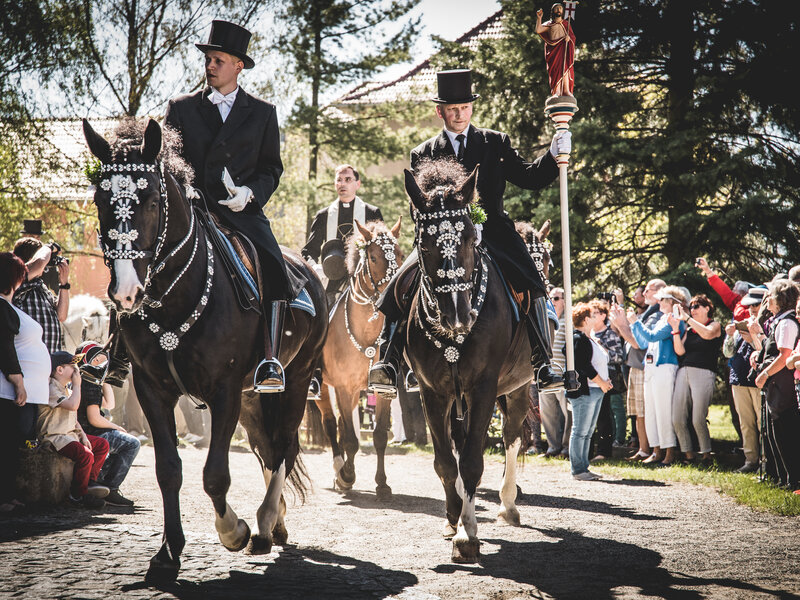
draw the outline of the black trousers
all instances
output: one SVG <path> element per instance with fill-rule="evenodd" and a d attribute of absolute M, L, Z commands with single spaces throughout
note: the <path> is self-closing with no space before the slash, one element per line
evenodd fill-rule
<path fill-rule="evenodd" d="M 779 484 L 792 486 L 796 490 L 800 484 L 800 410 L 796 405 L 779 414 L 773 414 L 767 406 L 766 433 L 766 440 L 764 444 L 765 457 L 767 461 L 767 474 L 776 480 Z"/>
<path fill-rule="evenodd" d="M 4 504 L 15 498 L 16 492 L 16 478 L 19 471 L 19 449 L 24 440 L 33 438 L 33 427 L 36 416 L 36 404 L 27 404 L 22 407 L 17 406 L 11 399 L 0 398 L 0 504 Z"/>

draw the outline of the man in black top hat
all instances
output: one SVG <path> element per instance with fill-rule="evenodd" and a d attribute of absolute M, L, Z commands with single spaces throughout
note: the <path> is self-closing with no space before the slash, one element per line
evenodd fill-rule
<path fill-rule="evenodd" d="M 508 136 L 500 132 L 471 126 L 472 104 L 479 96 L 472 93 L 471 70 L 462 69 L 437 72 L 438 96 L 434 98 L 436 113 L 443 123 L 443 131 L 411 151 L 411 166 L 413 171 L 421 160 L 455 157 L 469 173 L 479 164 L 477 187 L 480 204 L 488 215 L 481 234 L 483 242 L 516 292 L 530 291 L 534 303 L 545 305 L 547 291 L 525 245 L 503 207 L 503 196 L 507 181 L 528 190 L 542 189 L 557 178 L 559 170 L 554 157 L 560 152 L 567 153 L 572 149 L 570 132 L 557 133 L 553 139 L 549 151 L 532 162 L 526 162 L 512 146 Z M 371 388 L 380 391 L 391 391 L 396 388 L 405 335 L 401 321 L 404 316 L 394 299 L 394 284 L 418 261 L 414 250 L 383 293 L 379 307 L 386 317 L 382 339 L 388 341 L 381 346 L 381 361 L 375 364 L 370 372 L 369 381 Z M 550 348 L 544 333 L 549 324 L 540 321 L 539 315 L 546 315 L 546 310 L 535 310 L 529 310 L 527 326 L 533 352 L 532 363 L 536 368 L 539 389 L 555 389 L 563 386 L 563 378 L 551 369 L 549 363 Z"/>
<path fill-rule="evenodd" d="M 361 186 L 360 175 L 354 167 L 348 164 L 342 164 L 335 169 L 335 187 L 338 198 L 330 205 L 317 212 L 312 223 L 309 237 L 301 252 L 304 258 L 312 264 L 317 272 L 325 275 L 328 279 L 326 290 L 330 307 L 340 294 L 347 280 L 347 275 L 344 263 L 346 243 L 354 231 L 354 223 L 356 219 L 363 224 L 369 221 L 383 220 L 380 209 L 361 200 L 357 194 Z"/>
<path fill-rule="evenodd" d="M 283 368 L 278 359 L 283 321 L 287 301 L 296 297 L 306 282 L 302 274 L 287 266 L 262 209 L 277 187 L 283 170 L 280 154 L 280 138 L 275 106 L 244 91 L 238 84 L 238 77 L 242 70 L 252 68 L 255 63 L 247 54 L 251 32 L 240 26 L 226 21 L 214 20 L 207 44 L 195 44 L 205 55 L 205 68 L 208 85 L 200 91 L 170 100 L 164 123 L 179 132 L 183 139 L 182 155 L 195 170 L 195 186 L 201 191 L 210 210 L 227 226 L 248 236 L 257 249 L 267 288 L 262 299 L 267 325 L 265 340 L 265 357 L 256 370 L 254 385 L 258 392 L 279 392 L 284 390 Z M 226 167 L 235 185 L 231 190 L 223 184 L 222 177 Z"/>

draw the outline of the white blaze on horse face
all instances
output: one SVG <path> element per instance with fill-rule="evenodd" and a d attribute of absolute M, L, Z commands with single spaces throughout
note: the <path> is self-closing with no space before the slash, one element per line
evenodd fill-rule
<path fill-rule="evenodd" d="M 132 308 L 138 293 L 144 289 L 141 283 L 133 265 L 133 261 L 129 259 L 118 259 L 114 261 L 114 268 L 116 284 L 112 292 L 112 299 L 117 300 L 124 310 L 128 310 Z"/>

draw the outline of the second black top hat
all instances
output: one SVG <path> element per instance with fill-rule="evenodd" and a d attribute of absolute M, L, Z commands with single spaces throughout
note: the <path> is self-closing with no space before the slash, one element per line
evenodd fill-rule
<path fill-rule="evenodd" d="M 214 50 L 228 53 L 235 56 L 243 61 L 245 69 L 253 68 L 255 64 L 252 58 L 247 55 L 247 51 L 251 35 L 247 29 L 231 22 L 220 20 L 213 20 L 207 44 L 195 44 L 197 48 L 204 52 Z"/>
<path fill-rule="evenodd" d="M 438 96 L 432 99 L 434 102 L 442 104 L 458 104 L 471 102 L 480 97 L 472 92 L 471 70 L 467 69 L 441 71 L 437 73 Z"/>

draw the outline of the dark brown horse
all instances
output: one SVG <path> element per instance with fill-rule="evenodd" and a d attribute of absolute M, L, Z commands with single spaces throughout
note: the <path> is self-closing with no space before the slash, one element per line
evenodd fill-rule
<path fill-rule="evenodd" d="M 348 242 L 348 260 L 349 284 L 330 317 L 328 334 L 323 351 L 323 387 L 321 397 L 316 403 L 322 414 L 324 427 L 332 447 L 334 458 L 335 485 L 343 489 L 351 489 L 355 481 L 354 457 L 359 448 L 359 430 L 354 422 L 354 413 L 357 409 L 361 391 L 366 389 L 368 371 L 377 353 L 378 340 L 384 320 L 383 315 L 376 310 L 375 303 L 402 261 L 402 253 L 397 243 L 401 223 L 400 219 L 390 230 L 379 220 L 363 225 L 356 220 L 357 230 Z M 378 397 L 373 442 L 377 454 L 376 491 L 379 498 L 385 499 L 391 495 L 391 489 L 386 483 L 384 457 L 388 439 L 390 411 L 390 398 Z M 339 417 L 337 438 L 337 423 L 333 411 L 328 386 L 334 387 Z"/>
<path fill-rule="evenodd" d="M 533 376 L 530 360 L 531 350 L 524 323 L 518 318 L 505 290 L 499 271 L 478 245 L 469 207 L 474 197 L 477 169 L 467 177 L 459 165 L 448 161 L 438 161 L 419 165 L 415 176 L 406 170 L 406 189 L 413 205 L 421 275 L 419 289 L 411 302 L 406 353 L 419 380 L 426 417 L 433 441 L 435 454 L 434 467 L 444 486 L 446 501 L 445 537 L 453 537 L 452 559 L 457 562 L 476 562 L 480 556 L 475 511 L 475 494 L 483 472 L 483 448 L 496 399 L 505 416 L 503 436 L 506 453 L 506 467 L 500 494 L 502 506 L 499 516 L 512 524 L 519 525 L 519 513 L 514 503 L 516 496 L 516 462 L 521 443 L 522 424 L 528 408 L 527 387 Z"/>
<path fill-rule="evenodd" d="M 214 506 L 216 530 L 223 545 L 234 552 L 250 544 L 252 553 L 268 553 L 273 543 L 286 541 L 284 485 L 288 478 L 301 492 L 298 429 L 303 416 L 308 385 L 325 338 L 327 309 L 324 290 L 308 265 L 295 253 L 284 255 L 308 276 L 308 290 L 318 316 L 293 308 L 286 322 L 280 360 L 286 366 L 286 390 L 279 394 L 241 393 L 252 388 L 253 372 L 263 345 L 263 321 L 257 312 L 240 308 L 232 283 L 193 206 L 173 174 L 181 168 L 174 145 L 162 150 L 162 134 L 168 141 L 175 137 L 150 120 L 143 134 L 139 123 L 123 122 L 110 143 L 84 122 L 84 132 L 90 149 L 103 165 L 94 199 L 98 212 L 102 245 L 111 274 L 109 296 L 121 312 L 120 329 L 129 352 L 137 395 L 151 427 L 156 455 L 156 475 L 163 496 L 164 534 L 161 548 L 149 563 L 148 579 L 168 580 L 176 578 L 185 541 L 181 525 L 179 491 L 182 481 L 173 410 L 182 391 L 203 402 L 210 408 L 212 423 L 211 439 L 203 475 L 204 487 Z M 267 489 L 264 500 L 257 512 L 259 533 L 250 537 L 250 527 L 229 506 L 225 498 L 230 485 L 228 455 L 231 437 L 240 418 L 247 431 L 249 442 L 260 463 Z"/>

